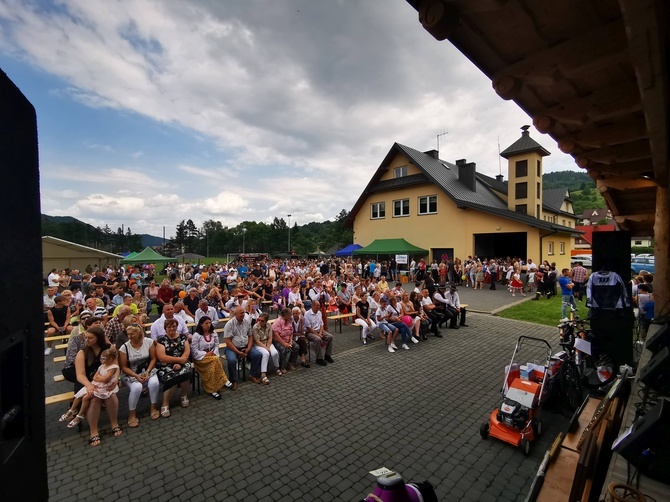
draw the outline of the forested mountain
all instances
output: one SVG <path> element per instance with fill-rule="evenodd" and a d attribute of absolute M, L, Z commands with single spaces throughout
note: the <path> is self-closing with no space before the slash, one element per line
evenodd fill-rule
<path fill-rule="evenodd" d="M 107 225 L 103 228 L 93 226 L 71 217 L 42 215 L 42 235 L 48 235 L 91 247 L 117 253 L 128 251 L 140 251 L 147 246 L 155 247 L 169 257 L 184 252 L 192 252 L 208 256 L 224 257 L 227 253 L 256 252 L 275 254 L 289 252 L 289 234 L 288 225 L 283 218 L 275 218 L 271 224 L 261 222 L 245 221 L 234 227 L 224 227 L 219 221 L 207 220 L 200 228 L 191 220 L 183 220 L 177 224 L 175 235 L 166 236 L 166 249 L 162 250 L 163 238 L 144 234 L 133 234 L 130 228 L 124 229 L 120 227 L 114 233 Z M 353 230 L 343 225 L 349 213 L 343 209 L 333 221 L 313 222 L 300 226 L 293 224 L 290 233 L 291 251 L 297 255 L 304 255 L 318 251 L 326 251 L 336 245 L 340 248 L 352 243 Z"/>
<path fill-rule="evenodd" d="M 575 214 L 580 215 L 587 209 L 605 208 L 606 205 L 604 200 L 596 188 L 595 182 L 585 172 L 565 171 L 547 173 L 543 175 L 543 189 L 565 188 L 569 189 L 573 204 Z"/>

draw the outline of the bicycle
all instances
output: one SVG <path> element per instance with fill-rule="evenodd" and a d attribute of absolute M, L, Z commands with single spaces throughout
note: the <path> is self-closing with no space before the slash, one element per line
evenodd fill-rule
<path fill-rule="evenodd" d="M 592 333 L 587 320 L 581 320 L 578 316 L 574 316 L 574 320 L 563 321 L 558 325 L 559 335 L 559 344 L 565 352 L 565 356 L 562 361 L 559 370 L 559 382 L 561 394 L 565 397 L 570 408 L 575 409 L 579 407 L 584 397 L 584 390 L 591 392 L 607 385 L 616 378 L 616 372 L 612 358 L 599 347 L 598 340 Z"/>

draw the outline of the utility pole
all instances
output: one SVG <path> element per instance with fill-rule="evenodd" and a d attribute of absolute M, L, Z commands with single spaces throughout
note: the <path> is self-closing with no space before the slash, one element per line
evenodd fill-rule
<path fill-rule="evenodd" d="M 291 214 L 288 214 L 288 253 L 291 254 Z"/>

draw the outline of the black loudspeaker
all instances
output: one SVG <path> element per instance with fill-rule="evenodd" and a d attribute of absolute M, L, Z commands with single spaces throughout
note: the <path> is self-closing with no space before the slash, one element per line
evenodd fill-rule
<path fill-rule="evenodd" d="M 638 420 L 614 442 L 613 450 L 617 452 L 629 462 L 637 467 L 640 473 L 666 483 L 670 480 L 668 473 L 670 473 L 670 401 L 662 399 Z"/>
<path fill-rule="evenodd" d="M 619 231 L 613 231 L 609 232 L 593 232 L 592 253 L 593 271 L 598 271 L 603 269 L 616 272 L 627 282 L 631 274 L 631 236 L 629 232 Z"/>
<path fill-rule="evenodd" d="M 648 329 L 645 347 L 653 353 L 655 354 L 665 347 L 670 346 L 670 326 L 668 323 L 662 324 L 651 323 Z"/>
<path fill-rule="evenodd" d="M 627 294 L 632 306 L 618 311 L 610 310 L 592 309 L 590 313 L 592 333 L 597 339 L 602 350 L 611 356 L 616 367 L 626 364 L 633 366 L 633 332 L 634 320 L 631 296 L 630 271 L 631 259 L 630 255 L 631 245 L 630 233 L 621 231 L 611 232 L 593 232 L 592 252 L 593 262 L 592 272 L 604 270 L 615 272 L 621 277 L 626 287 Z"/>
<path fill-rule="evenodd" d="M 639 377 L 639 382 L 643 384 L 647 387 L 663 394 L 667 393 L 670 388 L 670 348 L 665 347 L 654 356 L 645 366 L 640 372 Z"/>
<path fill-rule="evenodd" d="M 42 250 L 36 113 L 32 105 L 4 73 L 0 70 L 0 171 L 3 177 L 3 193 L 0 199 L 0 209 L 4 216 L 0 220 L 0 267 L 4 274 L 0 284 L 0 297 L 4 298 L 0 313 L 0 472 L 1 500 L 8 502 L 22 500 L 40 501 L 48 499 L 45 435 L 44 364 L 43 344 L 44 332 L 42 298 Z"/>

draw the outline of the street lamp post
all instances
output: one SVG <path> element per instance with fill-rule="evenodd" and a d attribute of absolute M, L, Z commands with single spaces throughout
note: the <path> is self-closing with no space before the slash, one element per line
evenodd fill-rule
<path fill-rule="evenodd" d="M 245 254 L 245 237 L 247 229 L 244 227 L 242 227 L 243 239 L 243 244 L 242 253 Z"/>
<path fill-rule="evenodd" d="M 291 254 L 291 214 L 288 214 L 288 253 Z"/>

